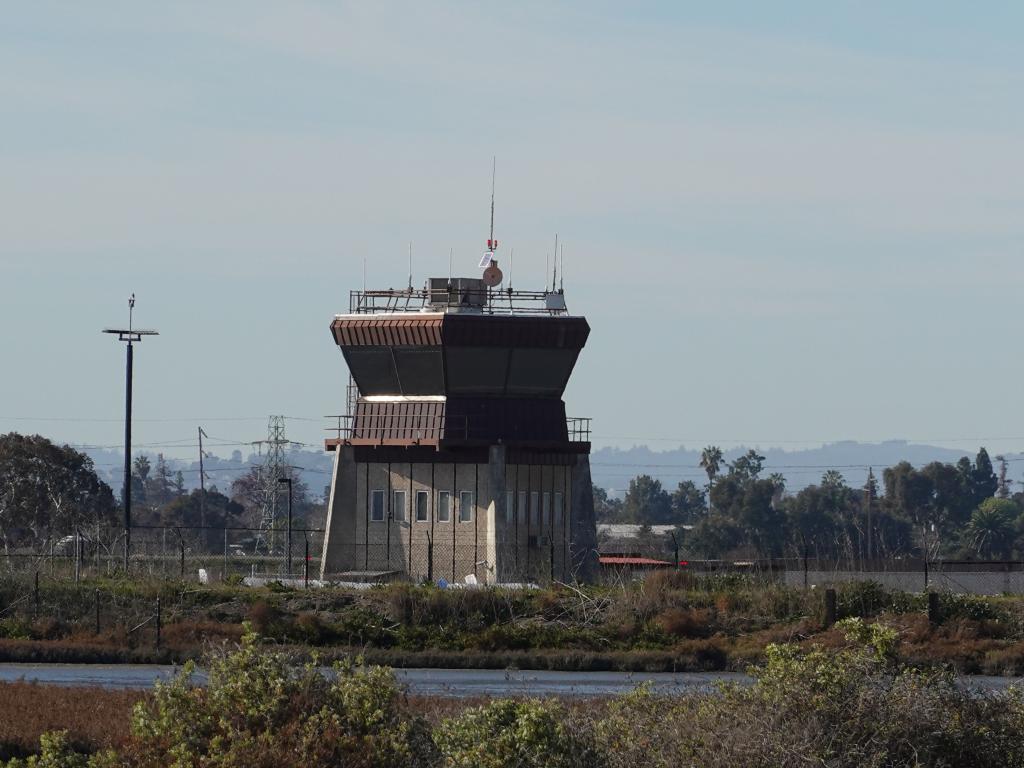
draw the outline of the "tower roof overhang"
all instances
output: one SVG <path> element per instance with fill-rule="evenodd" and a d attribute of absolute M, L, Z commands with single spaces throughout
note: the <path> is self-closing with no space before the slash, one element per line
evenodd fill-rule
<path fill-rule="evenodd" d="M 447 313 L 421 313 L 413 315 L 401 312 L 392 314 L 357 314 L 336 316 L 331 325 L 332 335 L 340 347 L 375 346 L 453 346 L 532 347 L 581 350 L 589 337 L 590 328 L 585 318 L 580 316 L 521 316 Z"/>

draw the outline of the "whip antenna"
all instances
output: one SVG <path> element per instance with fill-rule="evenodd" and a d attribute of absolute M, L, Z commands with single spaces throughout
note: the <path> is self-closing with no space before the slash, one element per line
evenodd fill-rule
<path fill-rule="evenodd" d="M 487 250 L 481 259 L 479 266 L 482 270 L 488 268 L 494 260 L 495 252 L 498 246 L 498 242 L 494 236 L 495 189 L 496 169 L 496 155 L 492 161 L 492 188 L 490 218 L 490 235 L 487 241 Z"/>
<path fill-rule="evenodd" d="M 554 254 L 552 262 L 552 281 L 551 288 L 553 292 L 556 288 L 557 283 L 558 261 L 559 251 L 558 234 L 555 234 Z"/>

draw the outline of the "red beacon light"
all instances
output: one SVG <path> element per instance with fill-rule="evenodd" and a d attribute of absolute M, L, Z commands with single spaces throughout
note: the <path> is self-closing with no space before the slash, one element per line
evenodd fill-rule
<path fill-rule="evenodd" d="M 498 246 L 498 239 L 487 239 L 487 245 L 488 251 L 492 252 L 497 250 Z"/>

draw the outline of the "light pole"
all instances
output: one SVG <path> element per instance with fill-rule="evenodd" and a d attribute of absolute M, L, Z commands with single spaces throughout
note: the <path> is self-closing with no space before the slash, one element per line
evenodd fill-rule
<path fill-rule="evenodd" d="M 117 334 L 119 341 L 127 342 L 126 367 L 125 403 L 125 441 L 123 498 L 124 508 L 124 571 L 128 573 L 130 549 L 131 515 L 131 429 L 132 407 L 133 355 L 133 343 L 141 341 L 143 336 L 158 335 L 156 330 L 133 329 L 133 313 L 135 302 L 134 292 L 129 299 L 129 323 L 127 329 L 103 329 L 104 333 Z"/>
<path fill-rule="evenodd" d="M 286 537 L 286 573 L 290 578 L 292 570 L 292 478 L 278 478 L 278 483 L 287 484 L 288 488 L 287 522 Z"/>

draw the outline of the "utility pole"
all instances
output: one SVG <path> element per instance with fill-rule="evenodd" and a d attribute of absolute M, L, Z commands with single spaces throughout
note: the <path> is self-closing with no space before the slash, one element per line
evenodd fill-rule
<path fill-rule="evenodd" d="M 205 531 L 206 523 L 206 498 L 205 483 L 204 460 L 204 454 L 202 441 L 204 436 L 208 437 L 200 426 L 198 429 L 198 437 L 201 493 L 200 500 L 201 526 Z M 203 535 L 205 541 L 205 532 Z"/>
<path fill-rule="evenodd" d="M 135 296 L 132 292 L 129 302 L 129 323 L 127 329 L 104 329 L 103 333 L 118 334 L 118 340 L 126 343 L 125 428 L 124 479 L 123 493 L 124 513 L 124 545 L 123 566 L 126 574 L 129 568 L 131 521 L 131 430 L 132 408 L 133 358 L 133 343 L 141 342 L 143 336 L 158 335 L 156 330 L 133 329 L 133 313 L 135 302 Z"/>
<path fill-rule="evenodd" d="M 1009 498 L 1009 482 L 1007 476 L 1008 468 L 1006 458 L 1002 454 L 995 457 L 1000 466 L 998 477 L 998 482 L 996 496 L 1002 499 Z"/>

